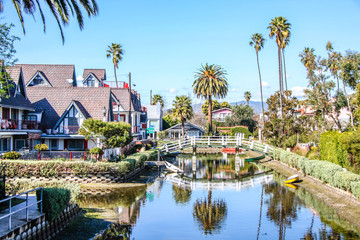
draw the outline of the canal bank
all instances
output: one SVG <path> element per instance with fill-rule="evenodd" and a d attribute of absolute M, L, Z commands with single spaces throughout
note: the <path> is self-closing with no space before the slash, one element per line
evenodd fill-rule
<path fill-rule="evenodd" d="M 360 201 L 357 199 L 350 193 L 331 186 L 309 176 L 305 176 L 301 173 L 294 169 L 287 166 L 279 161 L 267 159 L 261 162 L 261 164 L 272 169 L 276 172 L 286 177 L 296 174 L 300 176 L 302 182 L 295 184 L 297 185 L 318 198 L 320 200 L 329 207 L 335 210 L 338 215 L 350 223 L 359 231 L 360 229 Z"/>

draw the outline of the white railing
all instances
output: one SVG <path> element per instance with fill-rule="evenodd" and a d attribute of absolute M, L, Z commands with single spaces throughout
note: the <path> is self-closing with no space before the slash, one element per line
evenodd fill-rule
<path fill-rule="evenodd" d="M 106 149 L 105 148 L 103 157 L 108 158 L 106 159 L 110 159 L 112 157 L 121 156 L 122 148 L 120 147 L 116 148 Z"/>
<path fill-rule="evenodd" d="M 243 133 L 235 136 L 213 136 L 193 137 L 185 139 L 176 140 L 165 144 L 158 149 L 163 153 L 167 153 L 181 150 L 187 148 L 199 146 L 210 147 L 220 146 L 225 147 L 241 147 L 271 155 L 273 154 L 273 148 L 266 144 L 261 143 L 260 141 L 256 141 L 248 139 L 245 139 Z"/>
<path fill-rule="evenodd" d="M 43 191 L 42 187 L 39 187 L 14 196 L 9 197 L 0 201 L 0 204 L 9 201 L 9 206 L 8 210 L 9 210 L 8 214 L 2 215 L 0 216 L 0 220 L 7 218 L 8 218 L 8 229 L 11 230 L 12 228 L 12 216 L 17 213 L 21 211 L 25 210 L 26 214 L 26 221 L 29 221 L 29 208 L 35 205 L 40 204 L 40 213 L 42 213 L 43 201 Z M 18 205 L 12 206 L 12 200 L 16 198 L 18 198 L 24 195 L 26 195 L 25 202 L 26 200 L 26 204 L 25 207 L 22 207 L 14 211 L 13 210 L 14 207 Z M 40 196 L 40 200 L 35 202 L 36 203 L 29 204 L 29 193 L 31 192 L 38 191 L 36 190 L 41 190 Z"/>

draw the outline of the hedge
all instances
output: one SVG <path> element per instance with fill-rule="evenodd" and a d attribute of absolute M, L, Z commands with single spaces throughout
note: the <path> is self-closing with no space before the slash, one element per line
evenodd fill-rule
<path fill-rule="evenodd" d="M 339 188 L 348 191 L 352 192 L 356 197 L 360 198 L 360 175 L 350 172 L 345 171 L 342 167 L 336 164 L 327 161 L 315 160 L 311 160 L 309 159 L 291 152 L 280 149 L 274 148 L 273 153 L 274 160 L 278 160 L 286 164 L 299 170 L 305 174 L 321 180 L 326 183 L 330 184 L 331 186 Z"/>
<path fill-rule="evenodd" d="M 70 201 L 70 190 L 61 188 L 44 188 L 42 189 L 43 193 L 42 209 L 45 214 L 45 218 L 49 221 L 52 221 L 59 217 L 60 215 L 68 205 Z M 36 191 L 37 200 L 38 202 L 41 198 L 41 189 Z M 39 204 L 39 209 L 40 207 L 40 202 Z"/>
<path fill-rule="evenodd" d="M 152 149 L 144 152 L 138 152 L 128 156 L 128 157 L 123 160 L 127 162 L 130 164 L 130 169 L 131 171 L 135 169 L 136 168 L 141 167 L 144 163 L 146 161 L 155 160 L 157 155 L 157 151 L 159 150 Z"/>
<path fill-rule="evenodd" d="M 340 165 L 344 167 L 359 166 L 360 164 L 360 131 L 347 132 L 341 133 L 333 131 L 327 131 L 329 132 L 322 133 L 320 137 L 320 153 L 321 159 L 329 161 Z"/>
<path fill-rule="evenodd" d="M 32 177 L 30 176 L 49 177 L 60 176 L 60 175 L 68 173 L 72 174 L 76 176 L 81 176 L 89 174 L 107 173 L 121 175 L 125 175 L 131 171 L 130 167 L 130 163 L 126 161 L 122 161 L 118 163 L 97 162 L 97 163 L 86 162 L 66 161 L 35 161 L 13 160 L 6 160 L 2 161 L 5 166 L 5 174 L 7 178 L 20 177 Z"/>

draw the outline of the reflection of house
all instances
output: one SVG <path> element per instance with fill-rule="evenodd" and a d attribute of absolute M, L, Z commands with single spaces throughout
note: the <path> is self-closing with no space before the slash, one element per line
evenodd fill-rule
<path fill-rule="evenodd" d="M 184 126 L 185 136 L 189 137 L 194 137 L 192 136 L 199 137 L 203 136 L 206 132 L 205 130 L 204 130 L 200 127 L 188 122 L 185 122 Z M 182 138 L 185 137 L 180 135 L 182 135 L 182 125 L 183 124 L 179 123 L 166 130 L 168 133 L 170 138 Z"/>
<path fill-rule="evenodd" d="M 0 98 L 1 123 L 0 134 L 0 152 L 5 152 L 13 150 L 17 151 L 24 147 L 35 139 L 40 137 L 41 130 L 38 130 L 39 126 L 39 123 L 36 118 L 37 114 L 33 113 L 34 109 L 27 97 L 22 71 L 20 67 L 16 66 L 14 67 L 6 67 L 6 71 L 10 76 L 9 83 L 14 85 L 8 92 L 8 96 Z"/>
<path fill-rule="evenodd" d="M 149 134 L 150 138 L 156 139 L 159 131 L 162 131 L 163 128 L 162 123 L 162 118 L 163 114 L 161 105 L 158 101 L 156 105 L 151 105 L 147 106 L 147 125 L 149 129 L 152 129 Z"/>
<path fill-rule="evenodd" d="M 216 110 L 212 111 L 212 119 L 216 121 L 223 122 L 224 122 L 226 117 L 229 116 L 231 116 L 232 112 L 233 111 L 229 108 L 223 108 Z"/>

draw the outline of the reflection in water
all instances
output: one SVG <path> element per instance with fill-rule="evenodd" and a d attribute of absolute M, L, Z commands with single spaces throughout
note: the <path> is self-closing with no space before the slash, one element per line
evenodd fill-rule
<path fill-rule="evenodd" d="M 319 240 L 342 239 L 360 239 L 358 230 L 340 218 L 334 210 L 300 187 L 294 188 L 283 186 L 284 179 L 281 175 L 273 173 L 266 175 L 267 170 L 263 166 L 245 162 L 241 156 L 226 156 L 222 155 L 184 156 L 177 159 L 179 165 L 186 173 L 182 176 L 175 173 L 166 175 L 163 173 L 151 184 L 135 187 L 106 190 L 100 189 L 100 194 L 83 194 L 78 201 L 80 207 L 87 208 L 105 209 L 116 214 L 111 220 L 116 222 L 100 236 L 94 239 L 100 240 L 109 239 L 131 239 L 135 240 L 148 239 L 171 239 L 175 235 L 180 239 L 209 239 L 236 238 L 241 232 L 241 238 L 248 239 L 315 239 Z"/>
<path fill-rule="evenodd" d="M 197 220 L 201 228 L 205 235 L 210 234 L 217 231 L 221 228 L 221 222 L 225 219 L 227 211 L 227 207 L 225 201 L 218 199 L 212 201 L 212 192 L 211 189 L 208 193 L 208 199 L 197 199 L 194 204 L 193 211 L 193 215 Z"/>
<path fill-rule="evenodd" d="M 188 188 L 181 187 L 176 184 L 173 183 L 172 185 L 173 197 L 174 198 L 176 203 L 179 204 L 185 204 L 190 201 L 191 197 L 192 190 Z"/>

